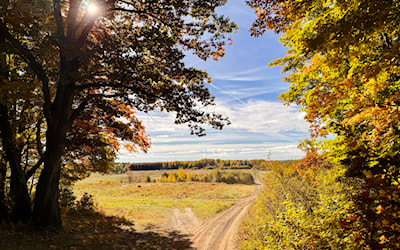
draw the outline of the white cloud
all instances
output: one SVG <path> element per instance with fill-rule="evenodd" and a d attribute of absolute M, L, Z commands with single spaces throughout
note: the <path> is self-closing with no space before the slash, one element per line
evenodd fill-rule
<path fill-rule="evenodd" d="M 120 157 L 120 161 L 140 162 L 186 160 L 196 160 L 204 158 L 241 159 L 253 159 L 266 158 L 270 151 L 273 159 L 290 159 L 301 158 L 303 154 L 296 148 L 299 141 L 308 136 L 308 124 L 303 120 L 304 114 L 299 112 L 296 106 L 285 107 L 280 103 L 275 101 L 280 92 L 287 88 L 289 84 L 281 81 L 280 68 L 268 68 L 267 63 L 274 59 L 284 57 L 286 50 L 278 40 L 278 35 L 268 31 L 261 37 L 253 38 L 248 31 L 256 17 L 253 10 L 242 1 L 229 1 L 227 5 L 220 9 L 221 13 L 232 18 L 239 26 L 239 31 L 231 36 L 234 41 L 232 46 L 227 46 L 226 50 L 227 54 L 217 62 L 210 60 L 205 62 L 188 52 L 184 63 L 189 67 L 194 67 L 207 71 L 215 81 L 209 88 L 211 93 L 216 96 L 218 105 L 209 109 L 229 117 L 232 124 L 221 131 L 207 129 L 207 137 L 190 136 L 190 131 L 186 125 L 175 125 L 174 120 L 174 114 L 167 114 L 159 112 L 145 114 L 141 113 L 138 114 L 151 138 L 152 146 L 147 153 L 131 154 L 123 151 Z"/>
<path fill-rule="evenodd" d="M 303 154 L 297 148 L 298 142 L 307 136 L 308 126 L 303 118 L 304 114 L 299 112 L 296 107 L 286 107 L 277 102 L 259 101 L 249 101 L 243 105 L 225 105 L 220 103 L 214 108 L 216 112 L 222 113 L 230 118 L 232 124 L 221 131 L 209 129 L 206 137 L 191 136 L 189 130 L 186 125 L 174 125 L 174 114 L 152 113 L 138 115 L 151 137 L 152 145 L 147 154 L 141 152 L 136 154 L 130 154 L 126 151 L 121 151 L 120 161 L 131 162 L 141 162 L 187 160 L 198 160 L 204 158 L 239 159 L 255 159 L 266 158 L 270 151 L 273 159 L 296 159 L 301 158 Z"/>
<path fill-rule="evenodd" d="M 206 144 L 197 144 L 195 143 L 183 145 L 155 146 L 146 154 L 125 154 L 123 151 L 119 161 L 126 162 L 144 162 L 165 161 L 188 160 L 197 160 L 205 158 L 224 159 L 266 159 L 271 152 L 271 158 L 280 160 L 291 159 L 300 159 L 304 154 L 296 148 L 296 144 L 282 143 L 252 144 L 226 144 L 222 145 Z"/>
<path fill-rule="evenodd" d="M 303 133 L 307 133 L 308 129 L 308 125 L 303 119 L 305 114 L 298 111 L 297 106 L 284 106 L 283 103 L 258 100 L 259 101 L 250 101 L 245 105 L 229 106 L 217 105 L 217 111 L 221 112 L 230 118 L 232 123 L 231 128 L 237 128 L 244 129 L 250 132 L 255 132 L 270 135 L 275 135 L 289 131 L 297 131 Z"/>

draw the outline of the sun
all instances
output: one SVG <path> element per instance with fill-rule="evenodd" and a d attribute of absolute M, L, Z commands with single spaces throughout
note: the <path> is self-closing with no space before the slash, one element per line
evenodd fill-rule
<path fill-rule="evenodd" d="M 87 12 L 92 15 L 98 12 L 98 7 L 95 3 L 91 2 L 93 3 L 89 3 L 87 7 Z"/>

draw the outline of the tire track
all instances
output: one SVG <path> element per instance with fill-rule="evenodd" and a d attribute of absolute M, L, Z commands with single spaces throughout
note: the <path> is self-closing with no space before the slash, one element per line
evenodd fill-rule
<path fill-rule="evenodd" d="M 207 221 L 191 232 L 192 235 L 191 240 L 193 249 L 206 250 L 231 250 L 236 249 L 236 239 L 241 221 L 247 210 L 257 200 L 257 196 L 261 189 L 261 185 L 258 185 L 255 192 L 252 196 L 244 198 L 229 208 L 218 214 L 214 217 Z"/>

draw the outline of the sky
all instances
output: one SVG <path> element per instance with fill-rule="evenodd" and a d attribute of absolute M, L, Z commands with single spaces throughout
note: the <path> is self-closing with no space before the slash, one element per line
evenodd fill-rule
<path fill-rule="evenodd" d="M 216 106 L 212 109 L 230 118 L 231 124 L 222 130 L 207 129 L 205 137 L 198 137 L 190 134 L 189 128 L 185 125 L 174 125 L 174 115 L 170 113 L 154 112 L 145 114 L 140 112 L 137 117 L 142 120 L 147 132 L 150 136 L 152 145 L 148 152 L 130 153 L 124 150 L 120 150 L 118 162 L 155 162 L 197 160 L 207 158 L 237 160 L 264 159 L 283 160 L 300 159 L 305 154 L 297 149 L 298 142 L 308 137 L 308 130 L 309 126 L 304 120 L 304 113 L 300 112 L 296 105 L 284 106 L 282 101 L 278 101 L 278 96 L 289 88 L 289 84 L 282 81 L 281 67 L 270 68 L 267 64 L 272 60 L 283 57 L 286 51 L 279 41 L 279 36 L 270 31 L 257 38 L 251 36 L 249 30 L 256 17 L 253 10 L 244 4 L 244 0 L 230 0 L 228 4 L 218 9 L 219 13 L 229 17 L 239 26 L 238 32 L 231 35 L 234 44 L 225 48 L 226 55 L 217 61 L 209 60 L 205 62 L 193 56 L 188 56 L 185 60 L 186 65 L 207 71 L 214 82 L 206 86 L 216 98 Z"/>

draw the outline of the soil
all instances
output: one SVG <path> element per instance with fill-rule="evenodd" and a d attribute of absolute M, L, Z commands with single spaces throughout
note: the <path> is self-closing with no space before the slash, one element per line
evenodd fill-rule
<path fill-rule="evenodd" d="M 190 250 L 230 250 L 237 249 L 237 245 L 236 239 L 240 224 L 243 217 L 246 213 L 248 208 L 256 201 L 258 193 L 261 189 L 261 185 L 258 185 L 255 192 L 252 196 L 247 197 L 240 200 L 234 205 L 218 214 L 214 217 L 202 223 L 191 210 L 190 208 L 186 208 L 182 213 L 178 209 L 174 210 L 173 215 L 167 223 L 169 230 L 176 230 L 177 232 L 187 234 L 192 242 Z"/>

